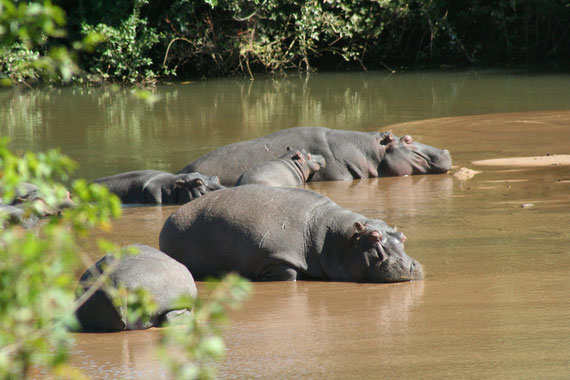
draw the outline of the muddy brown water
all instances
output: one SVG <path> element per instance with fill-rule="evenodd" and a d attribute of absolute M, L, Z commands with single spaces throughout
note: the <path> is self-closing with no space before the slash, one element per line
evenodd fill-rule
<path fill-rule="evenodd" d="M 472 161 L 497 158 L 570 154 L 570 77 L 483 72 L 410 74 L 393 77 L 382 74 L 323 76 L 249 84 L 237 82 L 198 84 L 195 95 L 190 86 L 170 86 L 158 90 L 164 104 L 144 105 L 124 94 L 98 92 L 61 99 L 66 93 L 44 92 L 12 96 L 3 105 L 0 116 L 9 122 L 1 127 L 3 134 L 11 135 L 17 149 L 43 149 L 57 145 L 85 166 L 77 174 L 91 178 L 124 170 L 155 168 L 174 171 L 205 150 L 224 144 L 296 125 L 320 125 L 359 130 L 392 129 L 395 134 L 411 134 L 416 140 L 449 149 L 455 164 L 450 174 L 312 183 L 305 187 L 330 197 L 340 205 L 370 217 L 380 218 L 407 234 L 406 252 L 423 264 L 427 276 L 424 281 L 394 284 L 367 284 L 324 282 L 294 282 L 254 283 L 253 294 L 238 311 L 231 312 L 231 323 L 225 328 L 226 358 L 218 366 L 219 378 L 337 379 L 418 378 L 568 378 L 570 371 L 570 167 L 557 165 L 539 167 L 477 166 Z M 94 379 L 144 379 L 168 377 L 154 351 L 159 329 L 109 334 L 76 334 L 70 361 Z M 162 222 L 178 207 L 127 207 L 110 232 L 95 232 L 90 241 L 102 236 L 120 244 L 142 243 L 157 247 Z M 464 181 L 452 175 L 462 167 L 482 172 Z M 185 112 L 183 104 L 195 110 L 197 101 L 203 111 L 197 116 Z M 109 127 L 100 119 L 112 108 Z M 29 118 L 14 106 L 26 104 Z M 404 99 L 403 86 L 407 88 L 408 104 L 399 105 Z M 223 123 L 234 123 L 232 128 L 222 129 Z M 148 156 L 138 149 L 148 145 Z M 161 107 L 159 116 L 149 111 Z M 17 129 L 18 123 L 25 123 L 24 131 Z M 381 82 L 386 92 L 374 87 Z M 185 119 L 192 127 L 182 128 Z"/>

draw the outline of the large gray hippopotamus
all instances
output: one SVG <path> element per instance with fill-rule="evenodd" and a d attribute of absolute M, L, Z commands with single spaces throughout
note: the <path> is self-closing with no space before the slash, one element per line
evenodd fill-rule
<path fill-rule="evenodd" d="M 130 323 L 127 318 L 128 302 L 122 298 L 119 306 L 114 305 L 110 297 L 106 291 L 99 289 L 78 308 L 76 315 L 83 331 L 117 331 L 143 329 L 161 325 L 164 321 L 168 321 L 191 312 L 191 304 L 184 308 L 173 308 L 173 302 L 177 301 L 182 295 L 196 298 L 197 292 L 193 277 L 186 267 L 154 248 L 144 245 L 134 244 L 133 247 L 137 248 L 139 253 L 135 255 L 124 255 L 109 274 L 111 285 L 115 288 L 123 285 L 129 292 L 141 289 L 147 291 L 157 304 L 157 309 L 146 322 L 139 320 Z M 82 275 L 79 281 L 77 292 L 79 297 L 95 282 L 100 275 L 117 260 L 109 253 L 98 261 Z"/>
<path fill-rule="evenodd" d="M 229 188 L 208 194 L 181 207 L 168 218 L 159 234 L 160 250 L 187 266 L 197 280 L 212 276 L 220 276 L 233 271 L 253 281 L 304 280 L 323 280 L 378 283 L 417 280 L 424 278 L 421 265 L 406 254 L 404 250 L 405 235 L 377 219 L 371 219 L 343 208 L 324 196 L 306 189 L 273 187 L 253 184 L 244 186 Z"/>
<path fill-rule="evenodd" d="M 183 204 L 201 196 L 208 192 L 218 190 L 222 188 L 217 177 L 204 175 L 197 173 L 180 174 L 176 175 L 162 171 L 152 170 L 139 170 L 119 174 L 94 180 L 93 182 L 104 185 L 113 193 L 120 197 L 122 203 L 129 204 Z"/>
<path fill-rule="evenodd" d="M 232 186 L 241 174 L 258 163 L 271 160 L 278 157 L 289 146 L 323 156 L 326 162 L 326 168 L 322 168 L 313 176 L 312 181 L 357 179 L 362 178 L 419 174 L 446 173 L 451 167 L 451 158 L 449 152 L 416 142 L 408 135 L 398 137 L 389 132 L 367 132 L 336 130 L 320 127 L 297 127 L 276 132 L 266 136 L 221 147 L 198 158 L 179 171 L 179 173 L 199 172 L 204 174 L 217 175 L 224 186 Z"/>
<path fill-rule="evenodd" d="M 271 186 L 282 186 L 284 187 L 301 185 L 311 180 L 314 174 L 326 165 L 324 158 L 319 155 L 308 153 L 304 151 L 295 151 L 288 146 L 287 153 L 277 159 L 271 160 L 249 169 L 238 178 L 235 185 L 239 186 L 256 183 Z"/>

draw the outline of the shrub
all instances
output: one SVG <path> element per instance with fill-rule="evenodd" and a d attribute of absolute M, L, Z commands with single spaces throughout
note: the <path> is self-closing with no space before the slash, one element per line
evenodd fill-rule
<path fill-rule="evenodd" d="M 99 45 L 90 59 L 89 70 L 100 75 L 106 80 L 110 79 L 133 83 L 155 79 L 156 75 L 151 68 L 153 61 L 149 53 L 152 48 L 159 40 L 159 35 L 148 23 L 146 19 L 140 17 L 140 10 L 143 5 L 147 4 L 149 0 L 136 0 L 131 14 L 116 27 L 103 23 L 95 25 L 90 25 L 85 22 L 81 23 L 81 32 L 84 37 L 94 33 L 104 37 L 105 41 Z"/>

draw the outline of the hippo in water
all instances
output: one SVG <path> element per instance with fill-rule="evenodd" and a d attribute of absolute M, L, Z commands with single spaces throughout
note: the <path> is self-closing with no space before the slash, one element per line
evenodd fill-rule
<path fill-rule="evenodd" d="M 94 180 L 93 182 L 104 185 L 121 199 L 122 203 L 129 204 L 183 204 L 201 196 L 208 192 L 218 190 L 222 188 L 218 178 L 214 176 L 208 176 L 197 173 L 180 174 L 176 175 L 162 171 L 152 170 L 140 170 L 115 175 Z"/>
<path fill-rule="evenodd" d="M 6 214 L 6 220 L 7 224 L 18 224 L 25 228 L 31 228 L 36 227 L 39 223 L 41 218 L 56 215 L 60 215 L 63 210 L 74 207 L 75 205 L 71 198 L 69 191 L 66 191 L 64 199 L 57 202 L 55 206 L 49 207 L 40 191 L 39 187 L 31 183 L 21 182 L 18 186 L 11 200 L 4 204 L 0 199 L 0 214 Z M 0 187 L 0 193 L 3 193 L 3 189 Z"/>
<path fill-rule="evenodd" d="M 323 167 L 325 167 L 325 161 L 323 157 L 319 155 L 313 155 L 304 151 L 295 151 L 287 146 L 287 153 L 277 159 L 266 162 L 249 169 L 240 176 L 235 185 L 238 186 L 256 183 L 271 186 L 282 186 L 287 187 L 301 185 L 311 180 L 312 176 Z"/>
<path fill-rule="evenodd" d="M 323 156 L 327 165 L 313 175 L 312 181 L 356 179 L 374 177 L 445 173 L 451 168 L 451 158 L 449 152 L 416 142 L 408 135 L 398 137 L 389 132 L 367 132 L 336 130 L 320 127 L 297 127 L 276 132 L 266 136 L 221 147 L 198 158 L 179 171 L 181 173 L 198 172 L 211 175 L 217 175 L 223 185 L 232 186 L 242 173 L 259 163 L 277 158 L 289 146 Z"/>
<path fill-rule="evenodd" d="M 253 281 L 310 280 L 323 280 L 378 283 L 417 280 L 424 278 L 421 265 L 406 254 L 404 250 L 405 235 L 377 219 L 371 219 L 343 208 L 326 197 L 315 192 L 303 189 L 274 187 L 254 184 L 220 190 L 182 206 L 167 219 L 160 233 L 159 242 L 161 250 L 186 266 L 198 280 L 211 276 L 220 276 L 233 271 Z"/>
<path fill-rule="evenodd" d="M 111 283 L 113 287 L 123 286 L 129 291 L 140 289 L 146 290 L 157 304 L 157 310 L 150 316 L 150 320 L 146 322 L 139 320 L 132 322 L 127 320 L 127 301 L 123 299 L 120 306 L 114 305 L 109 296 L 103 289 L 98 290 L 78 308 L 76 315 L 83 331 L 117 331 L 143 329 L 155 326 L 159 326 L 164 322 L 191 313 L 191 304 L 184 308 L 173 308 L 172 304 L 182 296 L 196 298 L 197 292 L 193 278 L 187 268 L 158 250 L 149 246 L 136 244 L 132 246 L 139 250 L 137 255 L 126 255 L 120 258 L 118 264 L 111 254 L 106 255 L 85 272 L 80 279 L 77 292 L 80 297 L 106 269 L 115 264 L 114 268 L 109 276 Z"/>

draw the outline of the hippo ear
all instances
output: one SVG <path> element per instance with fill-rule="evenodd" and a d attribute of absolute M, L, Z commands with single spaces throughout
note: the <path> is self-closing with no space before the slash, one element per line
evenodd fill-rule
<path fill-rule="evenodd" d="M 382 134 L 382 139 L 380 143 L 383 145 L 387 145 L 393 142 L 394 141 L 394 137 L 391 131 L 389 131 Z"/>
<path fill-rule="evenodd" d="M 380 231 L 374 230 L 369 235 L 369 239 L 372 244 L 379 242 L 382 240 L 382 235 Z"/>
<path fill-rule="evenodd" d="M 366 230 L 366 226 L 359 222 L 355 222 L 354 225 L 354 227 L 356 231 L 356 233 L 360 234 L 364 232 Z"/>
<path fill-rule="evenodd" d="M 197 178 L 193 180 L 191 184 L 191 187 L 195 188 L 203 186 L 205 186 L 205 184 L 203 180 L 199 178 Z"/>
<path fill-rule="evenodd" d="M 175 189 L 177 189 L 184 188 L 186 185 L 186 181 L 185 181 L 181 179 L 180 179 L 175 182 L 175 187 L 174 185 Z"/>
<path fill-rule="evenodd" d="M 293 150 L 292 147 L 288 146 L 286 148 L 286 152 L 288 152 L 288 153 L 292 151 Z"/>

